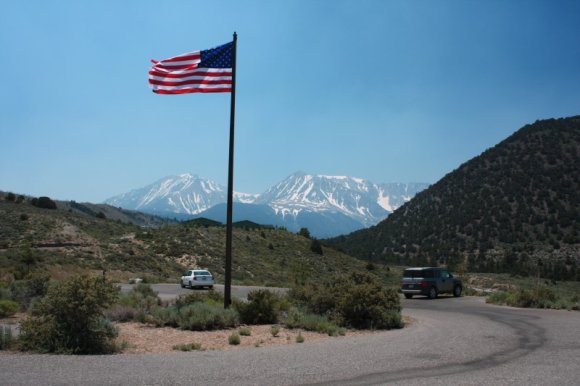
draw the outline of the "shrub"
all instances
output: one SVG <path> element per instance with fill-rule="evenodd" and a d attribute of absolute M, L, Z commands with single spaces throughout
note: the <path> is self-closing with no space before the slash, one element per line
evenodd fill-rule
<path fill-rule="evenodd" d="M 177 310 L 177 323 L 179 327 L 183 329 L 196 331 L 222 329 L 229 327 L 236 327 L 239 323 L 239 318 L 237 312 L 232 309 L 224 309 L 221 307 L 197 302 L 181 308 Z"/>
<path fill-rule="evenodd" d="M 180 344 L 173 346 L 174 351 L 175 350 L 186 351 L 203 350 L 202 347 L 203 346 L 199 343 L 197 343 L 193 342 L 195 343 L 185 344 Z"/>
<path fill-rule="evenodd" d="M 337 302 L 337 310 L 345 324 L 357 328 L 387 329 L 394 328 L 402 328 L 400 313 L 400 303 L 398 293 L 393 289 L 385 289 L 379 284 L 373 283 L 362 282 L 350 287 L 349 292 L 340 297 Z"/>
<path fill-rule="evenodd" d="M 277 337 L 280 331 L 280 327 L 276 325 L 273 325 L 271 328 L 271 334 L 273 337 Z"/>
<path fill-rule="evenodd" d="M 298 233 L 298 235 L 302 236 L 306 238 L 310 239 L 311 236 L 309 231 L 308 228 L 301 228 Z"/>
<path fill-rule="evenodd" d="M 14 315 L 17 311 L 19 307 L 18 303 L 10 300 L 0 300 L 0 318 L 2 318 Z"/>
<path fill-rule="evenodd" d="M 37 299 L 39 299 L 45 296 L 48 290 L 50 282 L 50 275 L 44 271 L 35 271 L 28 274 L 24 280 L 18 280 L 13 282 L 10 287 L 13 300 L 17 301 L 24 310 L 28 309 L 33 302 Z"/>
<path fill-rule="evenodd" d="M 8 300 L 12 299 L 12 291 L 8 288 L 4 287 L 0 285 L 0 300 Z"/>
<path fill-rule="evenodd" d="M 154 307 L 158 306 L 161 302 L 156 293 L 148 284 L 139 283 L 127 293 L 121 293 L 116 304 L 115 304 L 105 312 L 106 317 L 112 320 L 120 322 L 125 322 L 133 320 L 141 322 L 145 322 L 148 315 Z"/>
<path fill-rule="evenodd" d="M 132 292 L 137 293 L 139 293 L 145 297 L 152 297 L 157 298 L 158 294 L 158 293 L 154 291 L 150 285 L 145 283 L 138 283 L 132 290 Z"/>
<path fill-rule="evenodd" d="M 348 274 L 342 274 L 336 275 L 326 282 L 310 284 L 294 288 L 290 293 L 291 297 L 303 305 L 311 312 L 322 315 L 327 315 L 334 321 L 342 326 L 349 326 L 355 328 L 389 329 L 402 327 L 400 300 L 397 291 L 393 288 L 385 288 L 377 276 L 369 272 L 355 271 Z"/>
<path fill-rule="evenodd" d="M 198 302 L 214 305 L 224 305 L 224 298 L 222 293 L 217 291 L 208 291 L 206 292 L 194 292 L 188 295 L 184 296 L 180 296 L 176 302 L 176 306 L 179 308 L 193 303 Z"/>
<path fill-rule="evenodd" d="M 250 328 L 246 327 L 243 327 L 239 329 L 239 334 L 242 336 L 251 336 L 251 332 Z"/>
<path fill-rule="evenodd" d="M 120 295 L 118 302 L 120 305 L 130 306 L 142 311 L 147 312 L 155 306 L 160 304 L 160 300 L 157 295 L 157 293 L 153 291 L 149 284 L 140 284 L 136 285 L 133 289 L 126 293 Z"/>
<path fill-rule="evenodd" d="M 321 333 L 326 333 L 331 336 L 335 336 L 339 334 L 340 328 L 334 323 L 329 320 L 326 316 L 309 313 L 305 314 L 293 307 L 288 313 L 285 322 L 285 326 L 288 328 L 301 328 L 308 331 L 315 331 Z"/>
<path fill-rule="evenodd" d="M 115 348 L 112 340 L 117 334 L 116 330 L 108 320 L 104 319 L 104 311 L 114 303 L 118 296 L 118 290 L 112 283 L 101 277 L 95 278 L 90 278 L 86 276 L 78 276 L 51 286 L 47 294 L 34 308 L 31 317 L 22 322 L 21 327 L 20 341 L 22 350 L 76 354 L 91 354 L 112 352 Z"/>
<path fill-rule="evenodd" d="M 292 329 L 297 328 L 302 328 L 302 322 L 304 315 L 305 314 L 298 309 L 294 307 L 292 307 L 288 312 L 284 320 L 284 325 L 288 328 Z"/>
<path fill-rule="evenodd" d="M 238 345 L 241 343 L 241 339 L 239 335 L 236 333 L 234 333 L 228 337 L 228 341 L 230 345 Z"/>
<path fill-rule="evenodd" d="M 547 287 L 540 287 L 534 290 L 520 289 L 516 291 L 499 291 L 489 296 L 487 302 L 498 304 L 502 304 L 515 307 L 530 308 L 568 308 L 566 302 L 561 300 L 553 290 Z"/>
<path fill-rule="evenodd" d="M 105 316 L 109 319 L 113 321 L 122 322 L 126 322 L 136 320 L 139 318 L 140 311 L 134 307 L 120 304 L 116 304 L 109 309 L 105 312 Z"/>
<path fill-rule="evenodd" d="M 57 206 L 55 202 L 48 197 L 44 196 L 41 197 L 32 199 L 31 203 L 33 204 L 31 205 L 38 207 L 38 208 L 51 209 L 57 209 Z"/>
<path fill-rule="evenodd" d="M 167 307 L 169 308 L 161 307 L 157 307 L 152 309 L 150 314 L 151 316 L 151 322 L 155 324 L 158 327 L 168 326 L 173 327 L 179 327 L 178 316 L 178 309 L 175 307 Z"/>
<path fill-rule="evenodd" d="M 269 324 L 278 322 L 278 315 L 280 311 L 288 307 L 287 300 L 282 296 L 269 290 L 256 290 L 249 293 L 247 302 L 238 301 L 234 302 L 234 307 L 239 313 L 241 322 L 245 324 Z"/>
<path fill-rule="evenodd" d="M 318 254 L 319 255 L 323 255 L 323 251 L 321 243 L 316 239 L 313 239 L 310 246 L 310 250 L 314 253 Z"/>
<path fill-rule="evenodd" d="M 197 331 L 210 330 L 233 327 L 239 325 L 239 316 L 236 310 L 232 309 L 223 309 L 223 303 L 216 304 L 215 300 L 215 295 L 211 295 L 206 298 L 206 302 L 196 301 L 200 299 L 198 294 L 191 294 L 194 295 L 180 298 L 174 306 L 168 307 L 155 307 L 151 309 L 150 314 L 147 321 L 153 323 L 157 326 L 166 326 L 179 327 L 186 330 L 193 330 Z"/>
<path fill-rule="evenodd" d="M 315 331 L 321 333 L 328 333 L 331 335 L 330 331 L 334 331 L 338 329 L 338 328 L 335 324 L 330 322 L 326 316 L 317 315 L 313 314 L 307 314 L 303 316 L 302 324 L 302 328 L 308 331 Z"/>
<path fill-rule="evenodd" d="M 299 333 L 296 338 L 296 343 L 303 343 L 304 341 L 304 337 L 300 334 L 302 333 Z"/>

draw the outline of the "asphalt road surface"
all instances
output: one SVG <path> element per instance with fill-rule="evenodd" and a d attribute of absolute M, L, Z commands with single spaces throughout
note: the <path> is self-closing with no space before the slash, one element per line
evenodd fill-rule
<path fill-rule="evenodd" d="M 0 353 L 0 385 L 295 385 L 299 384 L 350 385 L 578 385 L 580 377 L 580 312 L 517 309 L 486 305 L 482 299 L 470 297 L 451 298 L 433 300 L 415 299 L 403 301 L 404 313 L 415 320 L 410 326 L 400 330 L 377 332 L 366 336 L 273 347 L 247 348 L 222 352 L 210 351 L 160 354 L 96 356 L 68 356 L 13 354 Z"/>

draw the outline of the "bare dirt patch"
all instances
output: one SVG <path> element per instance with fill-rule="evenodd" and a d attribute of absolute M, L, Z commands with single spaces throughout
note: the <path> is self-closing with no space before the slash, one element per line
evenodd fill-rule
<path fill-rule="evenodd" d="M 296 337 L 301 334 L 305 342 L 320 341 L 332 339 L 342 339 L 354 336 L 372 334 L 372 331 L 362 331 L 348 330 L 344 336 L 333 337 L 323 334 L 296 329 L 287 329 L 281 326 L 277 336 L 273 336 L 271 332 L 272 325 L 244 326 L 252 331 L 250 336 L 240 336 L 240 345 L 230 345 L 227 338 L 234 333 L 239 333 L 239 329 L 233 329 L 214 331 L 186 331 L 167 327 L 159 328 L 149 325 L 137 323 L 120 323 L 116 325 L 120 331 L 116 342 L 125 347 L 121 353 L 159 353 L 176 351 L 173 347 L 180 344 L 189 344 L 194 343 L 201 344 L 201 350 L 231 350 L 246 347 L 260 347 L 278 345 L 296 344 Z"/>

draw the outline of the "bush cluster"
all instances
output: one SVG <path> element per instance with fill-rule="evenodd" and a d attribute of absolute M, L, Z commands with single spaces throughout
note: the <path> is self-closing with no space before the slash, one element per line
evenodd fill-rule
<path fill-rule="evenodd" d="M 256 290 L 249 293 L 247 302 L 236 300 L 233 304 L 238 313 L 239 313 L 241 322 L 245 324 L 270 324 L 277 323 L 280 312 L 284 310 L 288 309 L 288 302 L 285 297 L 269 290 Z"/>
<path fill-rule="evenodd" d="M 228 337 L 228 341 L 230 345 L 239 345 L 241 342 L 240 334 L 239 336 L 237 333 L 233 333 Z"/>
<path fill-rule="evenodd" d="M 199 351 L 203 351 L 202 345 L 199 343 L 192 342 L 194 343 L 186 344 L 180 344 L 173 346 L 174 351 L 175 350 L 184 351 L 195 351 L 193 350 Z"/>
<path fill-rule="evenodd" d="M 192 330 L 196 331 L 222 329 L 237 326 L 239 322 L 238 316 L 234 309 L 223 309 L 223 307 L 197 302 L 181 308 L 177 310 L 176 320 L 179 327 L 186 330 Z"/>
<path fill-rule="evenodd" d="M 19 307 L 18 303 L 11 300 L 0 300 L 0 318 L 2 318 L 14 315 L 17 311 Z"/>
<path fill-rule="evenodd" d="M 308 284 L 296 287 L 290 293 L 293 299 L 300 303 L 310 312 L 321 315 L 326 315 L 340 326 L 351 327 L 361 329 L 386 329 L 402 327 L 400 300 L 396 289 L 385 288 L 378 277 L 372 273 L 361 271 L 356 271 L 346 274 L 338 274 L 326 282 Z"/>
<path fill-rule="evenodd" d="M 117 336 L 117 332 L 111 323 L 104 318 L 104 311 L 118 299 L 118 289 L 110 282 L 103 278 L 90 278 L 86 276 L 77 276 L 70 279 L 50 286 L 47 295 L 34 305 L 32 312 L 32 316 L 21 323 L 20 345 L 23 350 L 46 352 L 80 354 L 93 354 L 113 352 L 115 348 L 112 339 Z"/>
<path fill-rule="evenodd" d="M 31 200 L 31 204 L 39 208 L 50 209 L 57 209 L 57 205 L 56 204 L 53 200 L 48 197 L 44 196 L 42 196 L 38 198 L 34 198 Z"/>
<path fill-rule="evenodd" d="M 166 326 L 177 327 L 186 330 L 193 330 L 197 331 L 210 330 L 235 327 L 239 325 L 239 317 L 237 312 L 233 309 L 223 309 L 223 295 L 214 291 L 209 291 L 204 293 L 193 293 L 185 297 L 181 297 L 177 300 L 175 305 L 168 307 L 155 307 L 151 310 L 147 320 L 157 326 Z"/>
<path fill-rule="evenodd" d="M 147 316 L 153 308 L 161 303 L 155 291 L 147 284 L 140 283 L 128 292 L 120 294 L 118 301 L 104 313 L 109 319 L 120 322 L 134 321 L 145 322 Z"/>
<path fill-rule="evenodd" d="M 27 275 L 21 280 L 16 280 L 11 283 L 9 289 L 11 299 L 17 302 L 20 306 L 22 310 L 28 310 L 30 306 L 45 296 L 48 290 L 50 282 L 50 275 L 44 271 L 33 271 Z"/>
<path fill-rule="evenodd" d="M 490 303 L 506 305 L 514 307 L 529 308 L 565 309 L 574 309 L 574 305 L 558 296 L 551 288 L 541 286 L 535 289 L 520 289 L 513 291 L 499 291 L 489 296 L 487 300 Z M 574 303 L 574 297 L 571 302 Z"/>
<path fill-rule="evenodd" d="M 188 295 L 179 297 L 176 302 L 176 306 L 179 308 L 180 307 L 198 302 L 215 305 L 224 305 L 224 296 L 221 292 L 215 291 L 208 291 L 206 292 L 193 292 Z"/>
<path fill-rule="evenodd" d="M 288 312 L 284 322 L 284 325 L 288 328 L 292 329 L 299 328 L 309 331 L 314 331 L 320 333 L 325 333 L 331 336 L 345 335 L 346 331 L 343 327 L 340 327 L 328 319 L 327 316 L 309 313 L 305 313 L 296 308 L 291 308 Z"/>

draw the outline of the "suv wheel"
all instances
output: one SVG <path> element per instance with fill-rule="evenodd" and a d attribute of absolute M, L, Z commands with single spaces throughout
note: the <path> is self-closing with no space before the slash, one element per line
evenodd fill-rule
<path fill-rule="evenodd" d="M 189 286 L 192 290 L 194 288 L 192 283 L 193 282 L 189 281 Z"/>
<path fill-rule="evenodd" d="M 185 284 L 184 286 L 183 281 L 180 281 L 181 288 L 185 288 Z"/>
<path fill-rule="evenodd" d="M 437 289 L 435 287 L 431 287 L 428 294 L 429 299 L 433 299 L 437 298 L 438 292 L 437 294 Z"/>
<path fill-rule="evenodd" d="M 458 285 L 454 287 L 454 289 L 453 293 L 454 297 L 460 297 L 462 292 L 462 287 Z"/>
<path fill-rule="evenodd" d="M 411 299 L 413 296 L 413 294 L 404 294 L 405 298 L 407 299 Z"/>

